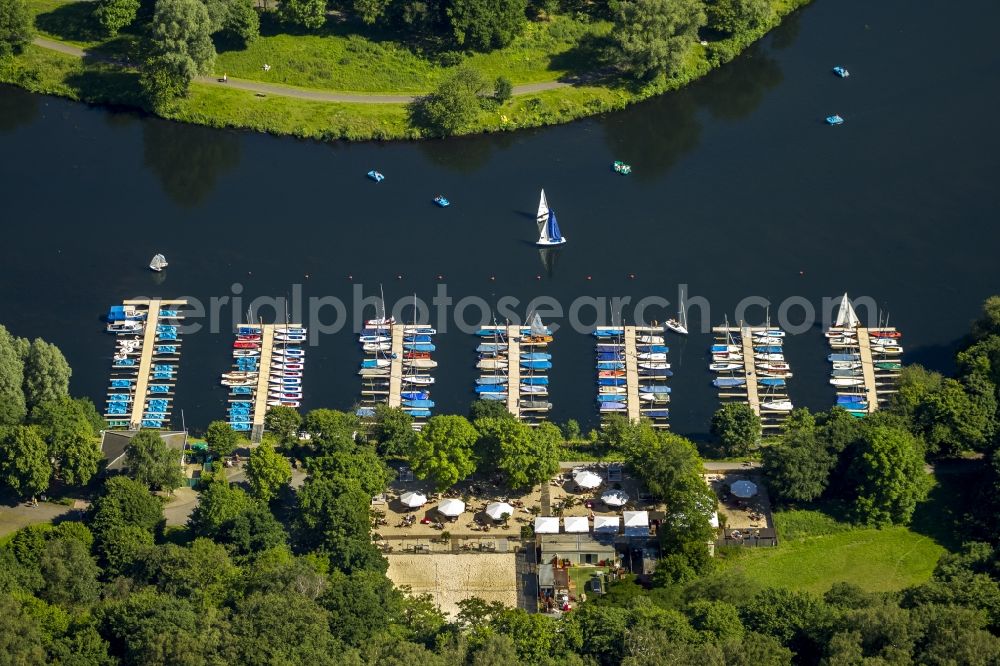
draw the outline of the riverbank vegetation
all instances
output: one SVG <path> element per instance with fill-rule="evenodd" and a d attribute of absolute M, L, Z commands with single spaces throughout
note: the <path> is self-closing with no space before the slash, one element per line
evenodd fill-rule
<path fill-rule="evenodd" d="M 38 36 L 86 49 L 88 56 L 75 66 L 66 56 L 42 55 L 24 39 L 1 38 L 12 54 L 0 57 L 0 82 L 95 103 L 111 103 L 145 109 L 167 118 L 219 127 L 237 127 L 323 139 L 390 139 L 501 131 L 558 123 L 615 109 L 682 86 L 728 61 L 809 0 L 686 0 L 684 4 L 659 0 L 629 0 L 612 6 L 566 0 L 506 0 L 490 3 L 474 0 L 335 2 L 298 0 L 273 6 L 241 0 L 161 0 L 144 4 L 136 0 L 101 0 L 92 4 L 55 0 L 1 0 L 32 15 Z M 404 95 L 413 101 L 388 103 L 369 96 Z M 231 76 L 242 80 L 240 91 L 217 81 Z M 456 85 L 473 79 L 482 85 Z"/>

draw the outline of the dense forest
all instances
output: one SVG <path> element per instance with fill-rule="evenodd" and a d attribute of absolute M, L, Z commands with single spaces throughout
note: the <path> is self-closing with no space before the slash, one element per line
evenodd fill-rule
<path fill-rule="evenodd" d="M 997 388 L 1000 377 L 1000 298 L 991 298 L 957 355 L 955 378 L 909 367 L 893 408 L 858 421 L 837 410 L 823 414 L 796 413 L 781 437 L 759 442 L 755 425 L 739 413 L 718 413 L 712 427 L 722 451 L 749 456 L 760 450 L 772 497 L 784 506 L 815 506 L 857 524 L 907 524 L 927 493 L 926 466 L 961 459 L 972 463 L 961 484 L 969 496 L 949 527 L 963 543 L 940 559 L 929 581 L 897 591 L 873 593 L 851 584 L 837 584 L 821 595 L 763 586 L 707 556 L 705 510 L 715 499 L 700 479 L 702 460 L 692 442 L 639 424 L 615 421 L 589 444 L 620 455 L 672 512 L 659 532 L 664 555 L 649 581 L 628 577 L 560 619 L 469 599 L 454 618 L 444 617 L 429 599 L 395 588 L 386 576 L 387 563 L 371 541 L 370 498 L 384 489 L 394 474 L 385 460 L 405 455 L 419 477 L 442 489 L 479 469 L 499 473 L 512 488 L 548 479 L 564 449 L 564 434 L 553 426 L 530 430 L 491 407 L 478 407 L 468 416 L 440 416 L 415 435 L 401 412 L 383 409 L 372 423 L 361 423 L 352 414 L 320 409 L 301 416 L 288 408 L 270 412 L 266 443 L 250 452 L 246 484 L 230 485 L 222 474 L 203 479 L 198 506 L 185 527 L 165 527 L 163 505 L 169 491 L 180 484 L 176 455 L 153 432 L 140 435 L 129 453 L 129 474 L 95 481 L 93 468 L 67 452 L 93 440 L 93 406 L 67 396 L 68 367 L 52 346 L 0 336 L 4 421 L 0 460 L 4 484 L 23 498 L 42 491 L 50 481 L 66 488 L 88 484 L 95 496 L 83 520 L 23 527 L 0 545 L 1 663 L 30 664 L 560 664 L 983 664 L 1000 664 L 1000 554 L 997 549 L 1000 455 L 997 451 Z M 213 423 L 206 439 L 218 455 L 243 444 L 235 434 Z M 290 457 L 304 462 L 308 474 L 302 487 L 291 489 Z"/>

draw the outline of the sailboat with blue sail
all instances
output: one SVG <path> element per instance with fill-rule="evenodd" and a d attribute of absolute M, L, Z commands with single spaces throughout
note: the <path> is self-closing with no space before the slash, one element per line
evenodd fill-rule
<path fill-rule="evenodd" d="M 536 220 L 539 232 L 539 238 L 535 245 L 544 246 L 551 246 L 566 244 L 566 238 L 562 235 L 554 212 L 548 206 L 544 190 L 542 190 Z"/>

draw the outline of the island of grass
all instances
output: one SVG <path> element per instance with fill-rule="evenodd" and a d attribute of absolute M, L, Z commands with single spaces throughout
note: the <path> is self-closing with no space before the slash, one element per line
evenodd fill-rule
<path fill-rule="evenodd" d="M 612 110 L 682 86 L 729 61 L 809 0 L 715 0 L 706 6 L 701 0 L 627 0 L 617 14 L 602 6 L 569 2 L 505 0 L 506 15 L 492 17 L 478 0 L 442 0 L 439 4 L 390 0 L 370 25 L 371 3 L 337 4 L 316 0 L 289 0 L 277 6 L 264 0 L 96 0 L 11 0 L 26 3 L 37 38 L 0 59 L 0 82 L 87 102 L 132 106 L 172 120 L 325 140 L 405 139 L 511 130 L 559 123 Z M 188 51 L 195 53 L 184 77 L 164 64 L 163 40 L 156 16 L 168 6 L 176 11 L 197 9 L 206 22 L 202 35 L 172 35 L 172 44 L 189 39 Z M 640 42 L 621 38 L 624 23 L 645 25 L 647 34 L 676 36 Z"/>

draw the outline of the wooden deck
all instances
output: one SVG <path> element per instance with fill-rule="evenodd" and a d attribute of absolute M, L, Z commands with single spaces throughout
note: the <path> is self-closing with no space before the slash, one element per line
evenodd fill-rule
<path fill-rule="evenodd" d="M 626 403 L 628 419 L 632 422 L 638 422 L 640 418 L 639 380 L 636 338 L 636 326 L 624 326 L 624 347 L 627 398 Z"/>
<path fill-rule="evenodd" d="M 872 413 L 878 409 L 878 397 L 869 330 L 866 328 L 858 328 L 857 331 L 858 342 L 866 397 L 868 404 L 867 413 Z"/>
<path fill-rule="evenodd" d="M 144 305 L 148 308 L 144 332 L 139 368 L 136 380 L 135 393 L 130 420 L 130 429 L 136 430 L 140 428 L 144 411 L 154 348 L 161 301 L 157 298 L 146 301 L 138 302 L 124 302 L 125 305 Z"/>
<path fill-rule="evenodd" d="M 404 352 L 403 348 L 404 326 L 400 324 L 393 324 L 390 329 L 391 339 L 390 368 L 388 398 L 388 407 L 401 407 L 401 394 L 403 370 L 403 366 L 402 361 Z"/>
<path fill-rule="evenodd" d="M 275 326 L 271 324 L 260 325 L 261 335 L 261 354 L 258 366 L 259 370 L 258 379 L 254 397 L 254 407 L 251 439 L 256 443 L 261 441 L 264 428 L 264 420 L 266 416 L 271 364 L 273 352 Z"/>
<path fill-rule="evenodd" d="M 508 383 L 507 410 L 516 417 L 520 419 L 520 349 L 521 325 L 508 325 L 506 332 L 508 348 Z"/>
<path fill-rule="evenodd" d="M 741 337 L 743 352 L 744 375 L 746 379 L 746 398 L 749 405 L 758 416 L 761 416 L 760 404 L 755 366 L 754 351 L 753 329 L 749 327 L 741 327 Z"/>

